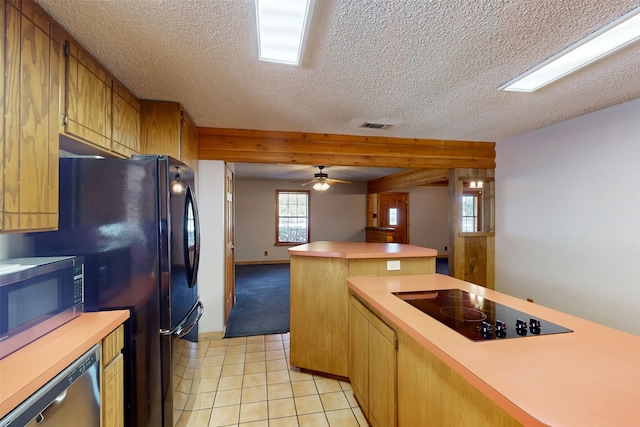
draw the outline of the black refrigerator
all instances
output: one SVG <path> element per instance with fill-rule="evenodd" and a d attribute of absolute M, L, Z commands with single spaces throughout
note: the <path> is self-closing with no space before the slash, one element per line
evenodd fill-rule
<path fill-rule="evenodd" d="M 59 213 L 59 227 L 57 231 L 31 234 L 35 255 L 82 255 L 85 260 L 85 311 L 130 309 L 130 318 L 125 324 L 124 373 L 125 427 L 172 427 L 177 420 L 173 420 L 172 346 L 174 339 L 197 341 L 197 322 L 204 311 L 198 295 L 197 278 L 200 238 L 193 169 L 169 156 L 139 155 L 130 159 L 60 158 Z"/>

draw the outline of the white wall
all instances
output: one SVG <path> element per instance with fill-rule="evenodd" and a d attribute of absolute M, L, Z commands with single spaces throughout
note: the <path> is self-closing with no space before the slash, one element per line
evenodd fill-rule
<path fill-rule="evenodd" d="M 0 260 L 25 256 L 29 256 L 32 249 L 28 238 L 23 234 L 0 234 Z"/>
<path fill-rule="evenodd" d="M 637 320 L 640 306 L 640 99 L 638 99 L 525 134 L 497 142 L 496 195 L 496 290 L 522 298 L 530 297 L 540 304 L 619 329 L 640 335 L 640 324 Z"/>
<path fill-rule="evenodd" d="M 443 255 L 448 253 L 449 241 L 449 199 L 447 186 L 421 186 L 409 188 L 410 212 L 410 243 L 414 245 L 436 249 L 439 255 Z"/>
<path fill-rule="evenodd" d="M 225 252 L 224 237 L 225 164 L 221 161 L 199 161 L 198 168 L 198 194 L 199 214 L 201 233 L 201 251 L 198 278 L 198 289 L 205 308 L 205 312 L 198 325 L 199 333 L 216 332 L 224 331 L 224 272 L 225 268 L 224 257 Z"/>
<path fill-rule="evenodd" d="M 236 262 L 257 261 L 285 261 L 289 259 L 288 246 L 275 246 L 275 190 L 299 190 L 303 188 L 288 181 L 272 180 L 237 179 L 235 183 L 235 258 Z M 322 194 L 311 190 L 310 203 L 310 241 L 330 240 L 339 241 L 365 241 L 364 229 L 366 225 L 366 185 L 361 182 L 348 185 L 335 185 Z"/>
<path fill-rule="evenodd" d="M 235 185 L 235 237 L 236 241 L 235 258 L 236 262 L 267 261 L 281 261 L 289 259 L 288 246 L 275 246 L 275 190 L 299 190 L 300 187 L 292 185 L 290 181 L 280 180 L 267 180 L 237 179 Z M 311 241 L 327 240 L 364 242 L 366 222 L 366 186 L 363 182 L 349 185 L 335 185 L 325 193 L 311 192 Z M 440 254 L 447 254 L 445 247 L 449 247 L 448 226 L 448 187 L 414 187 L 403 191 L 410 192 L 410 244 L 437 249 Z"/>

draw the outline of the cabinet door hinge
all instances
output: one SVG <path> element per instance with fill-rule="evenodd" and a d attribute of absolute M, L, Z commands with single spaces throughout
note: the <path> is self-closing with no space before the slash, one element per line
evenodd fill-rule
<path fill-rule="evenodd" d="M 63 52 L 63 54 L 65 57 L 70 56 L 70 44 L 67 40 L 64 45 Z"/>
<path fill-rule="evenodd" d="M 67 126 L 68 125 L 69 117 L 67 114 L 63 114 L 62 117 L 62 124 L 63 126 Z"/>
<path fill-rule="evenodd" d="M 397 335 L 394 339 L 394 346 L 397 351 L 398 349 L 398 340 Z"/>

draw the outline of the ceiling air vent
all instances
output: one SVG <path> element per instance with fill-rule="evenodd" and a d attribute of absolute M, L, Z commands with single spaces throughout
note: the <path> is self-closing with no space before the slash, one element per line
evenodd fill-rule
<path fill-rule="evenodd" d="M 392 127 L 394 125 L 389 124 L 375 123 L 363 122 L 360 127 L 362 128 L 375 129 L 388 129 Z"/>

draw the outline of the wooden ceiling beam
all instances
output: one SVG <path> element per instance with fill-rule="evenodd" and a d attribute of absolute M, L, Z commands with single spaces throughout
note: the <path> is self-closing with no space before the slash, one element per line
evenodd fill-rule
<path fill-rule="evenodd" d="M 376 179 L 368 182 L 368 194 L 377 193 L 389 191 L 393 191 L 416 186 L 438 183 L 447 181 L 449 173 L 448 169 L 410 169 Z"/>
<path fill-rule="evenodd" d="M 199 136 L 199 160 L 222 160 L 228 162 L 257 163 L 313 164 L 372 167 L 392 167 L 418 169 L 474 168 L 495 169 L 495 142 L 459 141 L 341 135 L 214 128 L 198 128 Z"/>

